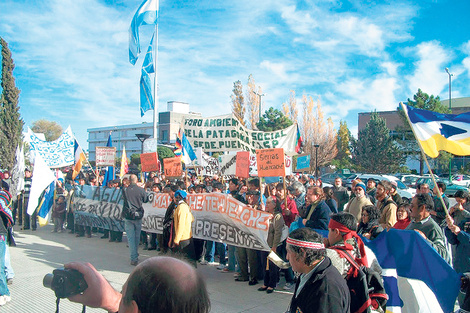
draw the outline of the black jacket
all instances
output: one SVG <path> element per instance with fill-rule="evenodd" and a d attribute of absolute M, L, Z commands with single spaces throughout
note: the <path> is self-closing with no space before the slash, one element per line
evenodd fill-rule
<path fill-rule="evenodd" d="M 331 210 L 324 200 L 321 200 L 317 205 L 314 210 L 309 219 L 304 226 L 314 229 L 328 230 L 328 226 L 330 219 Z M 309 205 L 305 212 L 305 218 L 307 218 L 309 213 L 311 209 L 311 205 Z"/>
<path fill-rule="evenodd" d="M 293 297 L 290 304 L 289 311 L 291 313 L 301 312 L 306 313 L 320 313 L 324 312 L 345 313 L 350 313 L 350 293 L 345 279 L 341 276 L 336 268 L 332 266 L 331 261 L 327 256 L 322 263 L 315 269 L 313 274 L 304 286 L 297 298 L 295 295 L 299 285 L 300 279 L 298 279 L 296 285 Z"/>

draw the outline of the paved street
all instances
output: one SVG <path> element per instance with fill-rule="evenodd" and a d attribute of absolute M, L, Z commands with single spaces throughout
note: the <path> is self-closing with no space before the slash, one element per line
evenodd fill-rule
<path fill-rule="evenodd" d="M 53 291 L 42 286 L 42 282 L 44 275 L 70 261 L 87 261 L 93 264 L 110 282 L 116 289 L 120 290 L 126 279 L 134 267 L 129 265 L 128 249 L 125 242 L 119 243 L 110 243 L 104 239 L 100 239 L 101 234 L 93 234 L 92 238 L 77 238 L 73 235 L 68 233 L 51 233 L 53 226 L 46 226 L 34 232 L 29 230 L 23 231 L 16 229 L 16 237 L 17 247 L 10 248 L 12 263 L 16 274 L 13 284 L 9 286 L 13 301 L 0 308 L 0 312 L 30 313 L 47 312 L 55 313 L 55 305 L 56 299 Z M 212 308 L 211 312 L 233 313 L 238 312 L 285 312 L 290 300 L 291 294 L 280 291 L 270 295 L 256 290 L 262 285 L 250 286 L 245 282 L 234 282 L 233 273 L 224 273 L 218 270 L 213 266 L 205 266 L 199 265 L 198 269 L 206 279 L 211 300 Z M 81 312 L 82 306 L 64 299 L 60 303 L 60 312 L 67 313 Z M 158 254 L 154 251 L 145 251 L 139 250 L 141 260 Z M 87 308 L 87 312 L 104 312 L 103 310 Z M 282 285 L 285 280 L 281 278 Z"/>

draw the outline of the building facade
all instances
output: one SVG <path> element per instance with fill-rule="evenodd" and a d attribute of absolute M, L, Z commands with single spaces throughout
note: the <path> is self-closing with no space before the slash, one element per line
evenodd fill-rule
<path fill-rule="evenodd" d="M 142 150 L 142 144 L 136 135 L 141 134 L 147 135 L 153 138 L 153 123 L 142 123 L 137 124 L 110 126 L 87 129 L 88 135 L 88 141 L 89 161 L 96 161 L 96 147 L 106 146 L 110 133 L 112 140 L 112 146 L 116 148 L 116 155 L 119 159 L 125 146 L 127 156 L 137 153 L 140 154 Z M 176 140 L 178 131 L 182 123 L 186 117 L 202 117 L 201 113 L 189 112 L 189 104 L 170 100 L 167 104 L 167 112 L 159 112 L 159 118 L 157 124 L 158 144 L 174 144 Z"/>

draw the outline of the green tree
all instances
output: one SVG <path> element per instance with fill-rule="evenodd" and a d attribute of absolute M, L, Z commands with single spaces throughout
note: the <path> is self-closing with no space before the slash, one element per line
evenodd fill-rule
<path fill-rule="evenodd" d="M 53 121 L 50 121 L 43 119 L 33 122 L 33 124 L 31 128 L 32 131 L 36 133 L 43 133 L 45 137 L 46 141 L 53 141 L 59 138 L 63 132 L 63 130 L 62 126 L 57 123 Z"/>
<path fill-rule="evenodd" d="M 420 161 L 420 175 L 423 175 L 424 165 L 424 160 L 405 114 L 400 105 L 398 109 L 399 114 L 403 122 L 404 127 L 396 127 L 396 133 L 400 135 L 395 138 L 405 151 L 406 155 L 414 157 Z M 439 96 L 429 95 L 418 88 L 418 92 L 413 96 L 413 100 L 408 98 L 407 104 L 410 106 L 421 109 L 442 113 L 451 113 L 451 110 L 447 107 L 441 104 Z M 436 162 L 440 167 L 444 167 L 452 158 L 452 154 L 441 152 Z"/>
<path fill-rule="evenodd" d="M 165 146 L 158 146 L 157 149 L 158 156 L 160 160 L 167 158 L 175 157 L 175 155 L 171 149 Z"/>
<path fill-rule="evenodd" d="M 294 123 L 288 118 L 280 111 L 271 107 L 264 113 L 260 121 L 256 124 L 259 131 L 273 131 L 283 129 L 290 126 Z"/>
<path fill-rule="evenodd" d="M 130 156 L 130 164 L 133 164 L 135 166 L 139 166 L 141 163 L 140 154 L 136 153 L 135 153 Z"/>
<path fill-rule="evenodd" d="M 22 142 L 22 132 L 24 123 L 20 116 L 18 103 L 20 91 L 15 84 L 15 80 L 13 76 L 13 71 L 15 66 L 7 43 L 4 39 L 0 37 L 1 52 L 2 58 L 1 84 L 2 92 L 0 99 L 0 168 L 12 169 L 14 165 L 16 148 Z"/>
<path fill-rule="evenodd" d="M 398 148 L 394 140 L 390 135 L 390 131 L 386 125 L 385 119 L 381 118 L 377 112 L 372 112 L 370 121 L 366 125 L 364 129 L 359 132 L 358 137 L 354 151 L 353 161 L 360 170 L 370 173 L 393 173 L 399 170 L 400 166 L 405 160 L 403 152 Z"/>
<path fill-rule="evenodd" d="M 240 80 L 237 81 L 233 83 L 233 88 L 231 97 L 232 105 L 232 111 L 233 113 L 238 119 L 242 125 L 245 125 L 245 119 L 246 109 L 244 97 L 243 92 L 243 86 Z"/>

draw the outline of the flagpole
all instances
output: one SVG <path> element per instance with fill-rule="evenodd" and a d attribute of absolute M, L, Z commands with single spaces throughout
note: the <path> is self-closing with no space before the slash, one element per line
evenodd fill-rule
<path fill-rule="evenodd" d="M 158 129 L 157 130 L 158 112 L 158 93 L 157 89 L 158 85 L 157 65 L 158 59 L 158 11 L 160 10 L 157 10 L 157 22 L 155 25 L 155 33 L 156 37 L 155 44 L 154 68 L 155 69 L 154 88 L 154 106 L 153 127 L 153 134 L 155 139 L 157 139 Z M 157 148 L 158 146 L 158 140 L 157 142 Z"/>
<path fill-rule="evenodd" d="M 437 193 L 445 212 L 446 216 L 450 216 L 447 208 L 443 199 L 440 191 L 437 185 L 434 175 L 428 162 L 426 154 L 425 154 L 422 146 L 420 141 L 419 141 L 414 129 L 411 121 L 408 114 L 408 110 L 406 109 L 405 108 L 403 102 L 400 102 L 400 105 L 404 111 L 408 122 L 416 140 L 417 141 L 422 155 L 427 167 L 430 174 L 431 174 L 431 178 L 433 182 L 436 187 Z"/>

